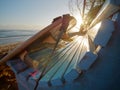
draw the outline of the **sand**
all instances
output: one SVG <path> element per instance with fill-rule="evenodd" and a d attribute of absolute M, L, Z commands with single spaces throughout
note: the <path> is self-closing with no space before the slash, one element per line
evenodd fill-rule
<path fill-rule="evenodd" d="M 15 42 L 13 43 L 0 45 L 0 56 L 2 56 L 6 54 L 12 50 L 20 44 L 23 42 Z"/>

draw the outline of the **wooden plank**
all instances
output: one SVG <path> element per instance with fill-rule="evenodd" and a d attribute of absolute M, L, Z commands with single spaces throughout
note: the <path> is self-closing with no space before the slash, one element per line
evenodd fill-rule
<path fill-rule="evenodd" d="M 86 36 L 86 40 L 84 40 L 84 44 L 82 48 L 83 48 L 83 52 L 81 53 L 81 57 L 78 59 L 80 59 L 78 63 L 77 62 L 77 67 L 82 70 L 88 70 L 89 68 L 93 63 L 96 59 L 97 58 L 97 54 L 94 53 L 96 49 L 92 41 L 89 37 L 90 36 Z M 94 47 L 94 49 L 92 48 L 91 50 L 91 47 Z M 87 48 L 86 52 L 85 49 L 85 48 Z"/>
<path fill-rule="evenodd" d="M 83 46 L 85 46 L 84 41 L 86 40 L 84 36 L 83 39 L 81 42 L 82 42 L 79 47 L 78 51 L 74 57 L 73 60 L 65 73 L 64 76 L 65 81 L 70 83 L 71 82 L 77 78 L 81 72 L 81 69 L 79 68 L 77 68 L 77 64 L 80 60 L 83 55 L 84 57 L 84 54 L 87 50 L 87 48 Z"/>
<path fill-rule="evenodd" d="M 78 77 L 78 76 L 81 72 L 81 70 L 80 70 L 76 67 L 77 63 L 78 60 L 81 52 L 82 47 L 81 46 L 83 45 L 84 37 L 80 38 L 81 41 L 79 42 L 79 46 L 75 55 L 74 56 L 72 61 L 66 71 L 63 77 L 64 77 L 64 78 L 66 82 L 71 81 L 72 81 L 76 78 Z"/>
<path fill-rule="evenodd" d="M 82 45 L 81 46 L 81 50 L 79 58 L 77 62 L 78 64 L 80 62 L 83 57 L 84 57 L 85 53 L 89 51 L 89 44 L 88 39 L 88 35 L 86 35 L 85 37 L 84 35 L 84 40 Z M 80 67 L 79 69 L 81 70 Z"/>
<path fill-rule="evenodd" d="M 47 71 L 50 73 L 51 77 L 49 79 L 52 77 L 57 70 L 57 68 L 60 68 L 57 66 L 61 66 L 62 64 L 62 62 L 63 64 L 67 56 L 64 55 L 68 52 L 67 51 L 71 50 L 71 47 L 69 47 L 68 50 L 67 50 L 63 53 L 62 54 L 61 58 L 60 59 L 62 60 L 58 60 L 60 61 L 56 64 L 55 64 L 54 68 L 55 67 L 54 69 L 52 66 L 52 70 L 50 69 L 52 71 Z M 62 56 L 63 56 L 63 57 L 62 58 Z M 48 82 L 48 81 L 47 80 L 47 82 Z"/>
<path fill-rule="evenodd" d="M 69 65 L 73 60 L 73 58 L 77 51 L 79 46 L 80 42 L 77 42 L 74 48 L 74 46 L 70 49 L 73 49 L 72 53 L 71 51 L 69 51 L 66 53 L 67 55 L 66 54 L 67 57 L 65 61 L 57 71 L 54 75 L 50 81 L 53 86 L 59 86 L 63 84 L 63 83 L 62 79 L 64 78 L 62 78 L 66 70 L 69 66 Z M 67 53 L 70 52 L 69 56 Z M 78 38 L 76 39 L 80 40 L 80 38 Z"/>
<path fill-rule="evenodd" d="M 65 61 L 67 57 L 74 49 L 73 47 L 71 50 L 71 47 L 68 47 L 65 51 L 60 54 L 61 55 L 60 58 L 59 58 L 57 63 L 44 75 L 39 82 L 39 85 L 43 87 L 47 87 L 49 84 L 50 79 L 51 79 L 56 72 L 61 66 Z M 76 46 L 75 44 L 74 47 Z M 69 52 L 68 53 L 68 51 L 69 51 Z"/>

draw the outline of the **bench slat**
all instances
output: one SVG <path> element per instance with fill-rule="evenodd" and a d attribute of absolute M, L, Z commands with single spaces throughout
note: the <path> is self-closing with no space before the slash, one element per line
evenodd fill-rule
<path fill-rule="evenodd" d="M 42 87 L 47 86 L 48 86 L 50 80 L 57 71 L 65 61 L 67 57 L 74 49 L 75 47 L 75 45 L 74 46 L 73 44 L 74 48 L 72 46 L 70 47 L 69 47 L 59 55 L 62 57 L 58 60 L 56 61 L 58 61 L 47 73 L 43 76 L 39 82 L 40 86 L 44 86 Z M 73 43 L 75 44 L 77 43 Z M 70 48 L 72 47 L 72 49 Z"/>
<path fill-rule="evenodd" d="M 70 82 L 77 78 L 78 76 L 81 72 L 81 71 L 78 67 L 77 69 L 77 64 L 80 60 L 80 56 L 81 57 L 84 55 L 84 52 L 88 51 L 87 50 L 87 48 L 83 46 L 85 46 L 84 43 L 85 39 L 83 36 L 83 40 L 80 42 L 82 42 L 79 47 L 77 52 L 73 59 L 73 60 L 67 70 L 64 75 L 64 78 L 66 82 Z M 81 56 L 81 55 L 82 55 L 82 56 Z"/>
<path fill-rule="evenodd" d="M 95 61 L 97 57 L 97 54 L 94 53 L 96 49 L 91 49 L 91 47 L 94 47 L 95 48 L 94 44 L 91 43 L 93 43 L 89 37 L 89 35 L 86 41 L 88 42 L 84 42 L 83 52 L 81 53 L 84 55 L 81 55 L 80 59 L 77 65 L 78 68 L 84 71 L 84 70 L 88 70 L 90 67 Z M 86 47 L 89 49 L 85 52 L 85 50 L 84 52 L 85 46 L 86 43 L 89 47 L 90 48 Z"/>
<path fill-rule="evenodd" d="M 78 77 L 78 76 L 81 72 L 81 70 L 76 67 L 77 59 L 78 61 L 79 55 L 77 53 L 81 53 L 79 52 L 77 52 L 76 55 L 73 59 L 73 60 L 65 73 L 64 76 L 65 81 L 68 82 L 72 81 Z M 79 51 L 81 50 L 79 49 L 78 49 Z"/>
<path fill-rule="evenodd" d="M 58 58 L 59 59 L 68 51 L 65 51 L 69 49 L 76 43 L 73 42 L 71 43 L 66 46 L 66 47 L 59 50 L 57 52 L 51 59 L 52 60 L 48 63 L 50 64 L 46 67 L 45 74 L 49 69 L 50 71 L 50 67 L 51 68 L 58 62 Z"/>
<path fill-rule="evenodd" d="M 76 45 L 71 48 L 72 49 L 72 53 L 71 50 L 66 53 L 67 54 L 66 60 L 65 61 L 62 65 L 57 71 L 54 76 L 53 76 L 51 80 L 51 84 L 54 86 L 59 86 L 63 84 L 63 82 L 62 78 L 64 74 L 66 71 L 66 70 L 71 62 L 73 61 L 73 58 L 77 51 L 79 46 L 80 42 L 76 42 Z M 67 53 L 70 52 L 69 56 Z"/>

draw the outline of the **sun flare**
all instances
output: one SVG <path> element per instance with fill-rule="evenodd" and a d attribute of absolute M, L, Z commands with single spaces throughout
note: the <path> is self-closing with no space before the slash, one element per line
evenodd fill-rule
<path fill-rule="evenodd" d="M 77 14 L 74 16 L 76 18 L 77 22 L 76 26 L 79 27 L 81 27 L 79 26 L 83 23 L 81 15 Z"/>
<path fill-rule="evenodd" d="M 99 29 L 102 23 L 100 22 L 96 24 L 94 28 L 97 29 Z"/>
<path fill-rule="evenodd" d="M 74 15 L 74 16 L 77 22 L 75 27 L 73 31 L 74 32 L 78 32 L 82 23 L 83 23 L 81 15 L 77 14 Z"/>

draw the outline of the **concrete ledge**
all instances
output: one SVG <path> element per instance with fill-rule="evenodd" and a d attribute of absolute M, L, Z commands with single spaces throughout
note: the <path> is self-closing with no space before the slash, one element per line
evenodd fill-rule
<path fill-rule="evenodd" d="M 120 0 L 115 0 L 115 4 L 117 5 L 120 5 Z"/>
<path fill-rule="evenodd" d="M 62 80 L 59 78 L 49 81 L 51 82 L 52 86 L 62 86 L 63 84 Z"/>
<path fill-rule="evenodd" d="M 72 82 L 74 81 L 72 80 L 74 80 L 78 77 L 81 72 L 82 71 L 77 71 L 76 69 L 72 69 L 71 72 L 68 73 L 64 75 L 65 82 L 69 83 Z"/>
<path fill-rule="evenodd" d="M 49 87 L 49 83 L 48 85 L 49 82 L 45 81 L 41 81 L 40 79 L 38 87 Z"/>
<path fill-rule="evenodd" d="M 22 83 L 24 82 L 18 78 L 19 77 L 16 77 L 17 81 L 18 89 L 21 90 L 33 90 L 29 88 L 26 82 Z"/>
<path fill-rule="evenodd" d="M 82 70 L 88 70 L 93 63 L 94 63 L 97 58 L 97 55 L 92 53 L 93 52 L 87 52 L 86 54 L 82 59 L 80 63 L 78 63 L 77 67 L 78 65 L 78 69 L 79 68 Z"/>
<path fill-rule="evenodd" d="M 96 45 L 102 45 L 100 46 L 105 47 L 107 44 L 112 34 L 112 33 L 115 29 L 114 25 L 114 21 L 107 19 L 104 20 L 97 24 L 92 28 L 88 31 L 89 38 L 91 39 L 95 46 Z M 92 44 L 91 46 L 93 46 Z"/>
<path fill-rule="evenodd" d="M 31 79 L 28 80 L 28 85 L 31 90 L 35 90 L 34 89 L 36 86 L 37 82 L 35 80 Z"/>
<path fill-rule="evenodd" d="M 26 80 L 30 77 L 30 73 L 34 72 L 35 71 L 31 68 L 28 69 L 18 74 L 18 77 L 23 81 L 28 81 Z"/>

